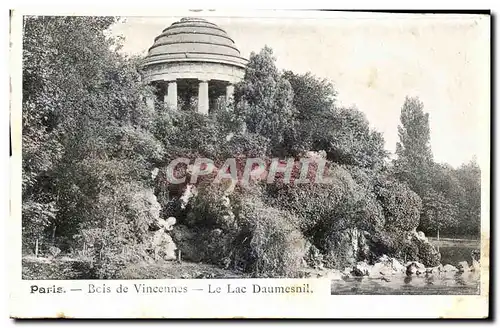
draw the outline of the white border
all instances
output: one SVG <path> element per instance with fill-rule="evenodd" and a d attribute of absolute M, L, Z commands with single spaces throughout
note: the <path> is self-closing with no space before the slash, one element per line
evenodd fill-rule
<path fill-rule="evenodd" d="M 480 308 L 485 309 L 485 298 L 474 296 L 463 296 L 459 297 L 449 296 L 381 296 L 384 301 L 380 301 L 380 296 L 371 296 L 367 303 L 359 296 L 328 296 L 333 301 L 328 304 L 324 298 L 322 302 L 327 304 L 318 304 L 312 300 L 308 306 L 304 307 L 304 303 L 292 300 L 287 298 L 281 301 L 282 307 L 275 308 L 271 307 L 277 303 L 269 304 L 261 300 L 255 300 L 256 303 L 251 302 L 249 297 L 245 298 L 246 305 L 257 305 L 246 309 L 245 317 L 251 317 L 255 315 L 259 317 L 266 316 L 297 316 L 316 317 L 329 312 L 332 308 L 343 309 L 342 316 L 359 317 L 361 308 L 363 317 L 384 317 L 391 313 L 395 315 L 394 311 L 401 310 L 398 315 L 417 317 L 424 315 L 432 317 L 439 316 L 458 315 L 479 314 L 474 311 Z M 17 259 L 17 266 L 15 261 L 9 261 L 9 272 L 14 279 L 9 279 L 12 286 L 14 281 L 19 281 L 13 277 L 20 277 L 19 257 L 20 259 L 20 242 L 13 239 L 20 239 L 13 233 L 9 233 L 9 244 L 10 259 Z M 488 238 L 489 219 L 489 172 L 483 175 L 482 187 L 484 196 L 482 204 L 483 216 L 482 226 L 483 237 Z M 224 308 L 215 311 L 199 308 L 194 316 L 207 316 L 202 313 L 211 316 L 236 316 L 233 307 L 224 306 L 227 300 L 220 303 L 210 299 L 208 304 L 214 305 L 220 305 Z M 135 9 L 120 7 L 122 8 L 110 8 L 98 9 L 101 14 L 110 13 L 124 15 L 131 13 L 136 16 L 145 14 L 149 9 Z M 11 163 L 13 171 L 11 177 L 12 181 L 20 181 L 20 157 L 13 157 Z M 141 317 L 155 310 L 156 303 L 151 303 L 153 298 L 147 298 L 141 307 L 147 312 L 136 313 Z M 136 308 L 136 304 L 120 301 L 121 308 L 115 311 L 131 314 Z M 50 306 L 49 302 L 40 299 L 33 303 L 35 309 L 33 314 L 48 310 L 45 305 Z M 100 309 L 104 309 L 104 314 L 110 315 L 109 300 L 105 301 L 101 299 L 93 301 L 92 307 L 100 305 Z M 57 10 L 61 14 L 78 12 L 79 14 L 83 11 L 88 14 L 96 14 L 96 9 L 69 9 Z M 26 12 L 33 13 L 54 12 L 55 8 L 38 8 L 29 6 Z M 18 307 L 14 304 L 13 313 L 20 309 L 24 312 L 29 308 L 30 301 L 22 300 Z M 13 134 L 15 122 L 20 128 L 20 112 L 12 111 Z M 20 190 L 13 185 L 12 202 L 19 204 L 20 197 L 16 199 L 19 195 Z M 14 55 L 10 64 L 11 68 L 19 67 L 21 57 Z M 7 231 L 19 231 L 15 221 L 8 220 Z M 12 99 L 20 99 L 16 84 L 13 83 Z M 69 300 L 60 300 L 60 304 L 70 308 L 76 299 Z M 170 11 L 168 16 L 184 16 L 186 11 Z M 19 210 L 13 205 L 12 210 L 13 218 L 19 214 Z M 284 13 L 272 12 L 267 17 L 275 17 Z M 14 147 L 15 140 L 13 140 L 13 149 L 20 150 L 20 143 Z M 155 16 L 168 12 L 155 10 Z M 14 42 L 12 49 L 13 53 L 19 50 Z M 286 15 L 296 15 L 298 12 L 286 12 Z M 89 302 L 89 300 L 79 300 L 85 303 L 75 304 L 77 306 Z M 485 129 L 485 136 L 489 137 L 489 129 Z M 246 12 L 242 15 L 247 17 L 252 13 Z M 432 301 L 426 301 L 422 299 L 432 297 Z M 236 13 L 236 11 L 226 11 L 223 13 Z M 18 249 L 19 251 L 13 254 L 13 249 Z M 183 314 L 182 309 L 178 309 L 179 314 Z M 46 311 L 43 316 L 51 316 Z M 489 148 L 489 144 L 485 143 L 485 147 Z M 19 289 L 20 285 L 16 285 L 15 289 Z M 68 316 L 72 311 L 68 308 Z M 484 120 L 489 120 L 489 114 Z M 425 0 L 419 4 L 426 4 Z M 353 8 L 352 4 L 346 8 Z M 203 16 L 209 16 L 205 12 Z M 146 310 L 142 307 L 147 305 Z M 197 281 L 204 283 L 208 281 Z M 89 313 L 91 317 L 96 316 Z M 261 11 L 258 16 L 262 16 Z M 481 263 L 485 263 L 483 258 Z M 478 1 L 476 5 L 482 2 Z M 191 317 L 188 313 L 184 313 Z"/>

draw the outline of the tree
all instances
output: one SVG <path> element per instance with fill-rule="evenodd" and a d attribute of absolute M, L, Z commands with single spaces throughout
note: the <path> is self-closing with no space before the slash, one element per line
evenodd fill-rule
<path fill-rule="evenodd" d="M 400 140 L 397 144 L 396 151 L 397 158 L 394 162 L 394 172 L 396 177 L 410 186 L 421 198 L 423 204 L 420 223 L 418 229 L 426 233 L 439 235 L 444 234 L 448 236 L 478 236 L 480 225 L 480 169 L 474 161 L 455 170 L 451 165 L 434 163 L 430 145 L 429 115 L 423 111 L 423 103 L 416 98 L 407 98 L 401 112 L 401 124 L 398 128 Z"/>
<path fill-rule="evenodd" d="M 324 121 L 331 116 L 334 106 L 337 93 L 334 89 L 333 84 L 327 80 L 318 78 L 310 73 L 300 75 L 296 74 L 291 71 L 284 71 L 283 75 L 290 83 L 294 92 L 293 105 L 295 109 L 293 123 L 286 131 L 286 143 L 283 145 L 289 154 L 296 155 L 313 149 L 313 143 L 324 126 Z"/>
<path fill-rule="evenodd" d="M 369 127 L 369 123 L 364 113 L 356 108 L 346 108 L 340 107 L 335 109 L 331 116 L 323 121 L 323 127 L 317 131 L 322 131 L 322 135 L 318 135 L 315 141 L 315 149 L 324 149 L 327 153 L 327 158 L 332 161 L 337 163 L 369 168 L 376 169 L 380 169 L 384 165 L 384 161 L 387 156 L 384 146 L 385 142 L 381 133 Z"/>
<path fill-rule="evenodd" d="M 285 148 L 290 155 L 295 156 L 310 150 L 325 151 L 329 159 L 340 164 L 354 165 L 363 167 L 380 168 L 383 164 L 387 154 L 384 148 L 384 139 L 380 133 L 370 128 L 368 121 L 363 113 L 355 108 L 346 108 L 335 105 L 337 93 L 330 81 L 316 77 L 310 73 L 300 75 L 286 70 L 282 76 L 290 81 L 294 93 L 293 104 L 295 109 L 293 123 L 286 131 L 286 141 Z"/>
<path fill-rule="evenodd" d="M 420 218 L 420 213 L 422 206 L 422 202 L 419 196 L 405 185 L 393 179 L 387 179 L 385 176 L 378 185 L 377 183 L 376 191 L 377 197 L 381 204 L 384 210 L 385 221 L 386 229 L 391 230 L 398 229 L 406 231 L 410 231 L 416 229 L 419 224 Z"/>
<path fill-rule="evenodd" d="M 456 205 L 451 202 L 441 192 L 437 192 L 430 188 L 422 199 L 423 201 L 423 209 L 421 217 L 422 222 L 421 227 L 424 232 L 436 234 L 438 239 L 440 236 L 440 232 L 444 230 L 452 230 L 456 223 L 457 210 Z"/>
<path fill-rule="evenodd" d="M 431 150 L 430 139 L 429 114 L 424 112 L 423 103 L 417 98 L 413 98 L 407 97 L 401 111 L 400 119 L 401 123 L 398 127 L 398 133 L 400 141 L 396 145 L 396 152 L 397 158 L 394 162 L 396 176 L 401 180 L 408 183 L 413 190 L 422 197 L 428 187 L 430 180 L 431 167 L 433 162 L 433 158 Z"/>
<path fill-rule="evenodd" d="M 293 91 L 291 86 L 287 79 L 280 74 L 275 64 L 276 59 L 273 55 L 272 49 L 267 46 L 261 50 L 259 54 L 251 53 L 249 61 L 245 73 L 244 79 L 236 86 L 235 94 L 236 108 L 238 113 L 243 119 L 249 132 L 262 135 L 270 139 L 272 152 L 279 152 L 284 140 L 284 134 L 288 126 L 293 124 L 293 116 L 294 110 L 292 105 L 293 95 Z"/>
<path fill-rule="evenodd" d="M 457 181 L 458 180 L 463 191 L 463 200 L 459 205 L 459 221 L 458 226 L 463 235 L 469 236 L 480 237 L 481 207 L 481 172 L 480 168 L 474 159 L 466 164 L 464 164 L 455 171 Z"/>
<path fill-rule="evenodd" d="M 122 206 L 123 195 L 115 190 L 118 183 L 135 182 L 147 190 L 150 177 L 149 170 L 162 157 L 163 147 L 149 132 L 155 117 L 147 108 L 142 97 L 150 92 L 140 82 L 136 58 L 125 58 L 116 51 L 119 46 L 117 39 L 111 38 L 104 32 L 116 21 L 111 17 L 26 17 L 24 23 L 23 58 L 23 230 L 26 234 L 23 239 L 30 242 L 30 232 L 36 232 L 36 237 L 49 240 L 44 245 L 56 245 L 66 250 L 76 246 L 74 236 L 78 235 L 82 226 L 100 229 L 111 227 L 110 222 L 118 224 L 119 218 L 128 210 Z M 100 200 L 109 196 L 105 206 L 99 208 Z M 103 215 L 105 208 L 113 208 L 112 215 Z"/>

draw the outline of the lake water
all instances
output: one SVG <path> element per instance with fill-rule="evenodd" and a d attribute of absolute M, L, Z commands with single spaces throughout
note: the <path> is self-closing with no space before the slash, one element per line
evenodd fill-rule
<path fill-rule="evenodd" d="M 360 277 L 352 277 L 339 280 L 332 280 L 331 291 L 331 295 L 357 295 L 361 294 L 372 295 L 478 295 L 480 291 L 479 282 L 479 275 L 475 274 L 468 274 L 464 275 L 459 274 L 444 277 L 438 276 L 414 276 L 410 277 L 402 276 L 390 276 L 384 279 L 380 278 Z"/>

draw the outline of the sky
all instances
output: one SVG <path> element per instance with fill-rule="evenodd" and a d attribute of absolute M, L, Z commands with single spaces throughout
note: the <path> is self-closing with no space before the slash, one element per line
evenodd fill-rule
<path fill-rule="evenodd" d="M 310 72 L 318 77 L 330 79 L 338 93 L 338 103 L 344 106 L 355 106 L 365 113 L 372 127 L 383 133 L 387 151 L 394 152 L 398 138 L 397 129 L 401 107 L 406 96 L 418 96 L 424 104 L 424 110 L 430 114 L 431 145 L 435 161 L 457 167 L 475 157 L 481 162 L 489 160 L 490 71 L 489 20 L 485 17 L 473 16 L 418 14 L 348 14 L 323 13 L 319 16 L 311 14 L 294 14 L 289 17 L 235 17 L 228 18 L 215 14 L 206 13 L 199 16 L 221 26 L 235 42 L 243 57 L 248 58 L 251 52 L 258 52 L 266 45 L 272 47 L 279 69 L 288 69 L 298 73 Z M 112 28 L 112 34 L 124 36 L 123 53 L 145 55 L 157 35 L 181 17 L 127 17 Z"/>

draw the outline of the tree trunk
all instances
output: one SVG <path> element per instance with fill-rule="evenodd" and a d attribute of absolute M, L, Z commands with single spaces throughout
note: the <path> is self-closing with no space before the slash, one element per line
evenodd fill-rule
<path fill-rule="evenodd" d="M 178 263 L 182 263 L 181 256 L 181 250 L 179 249 L 177 249 L 177 261 Z"/>
<path fill-rule="evenodd" d="M 440 238 L 439 227 L 438 225 L 437 232 L 437 250 L 439 253 L 440 245 Z"/>
<path fill-rule="evenodd" d="M 35 245 L 35 257 L 38 257 L 39 244 L 39 240 L 40 239 L 36 238 Z"/>
<path fill-rule="evenodd" d="M 52 238 L 51 243 L 52 241 L 52 246 L 55 246 L 55 238 L 56 230 L 57 226 L 54 224 L 52 232 Z"/>

